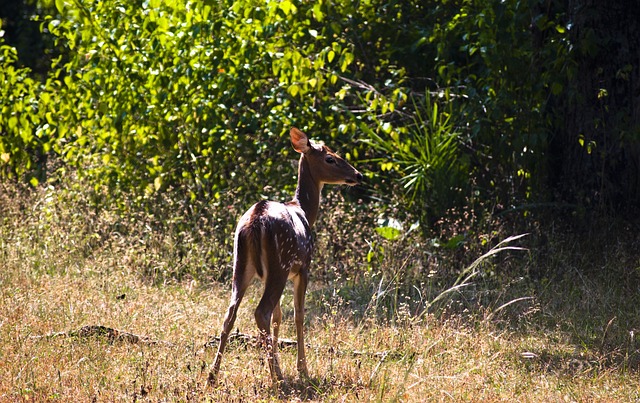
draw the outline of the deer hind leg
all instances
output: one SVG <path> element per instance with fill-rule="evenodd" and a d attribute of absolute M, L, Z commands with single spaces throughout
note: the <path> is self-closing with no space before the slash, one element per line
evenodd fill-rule
<path fill-rule="evenodd" d="M 308 282 L 308 273 L 303 268 L 298 275 L 293 278 L 294 290 L 294 318 L 296 327 L 297 341 L 297 367 L 300 377 L 304 378 L 308 378 L 308 372 L 305 353 L 304 334 L 305 294 Z"/>
<path fill-rule="evenodd" d="M 281 309 L 280 300 L 278 302 L 275 306 L 273 311 L 272 316 L 271 322 L 273 331 L 273 349 L 274 353 L 277 353 L 278 342 L 279 338 L 279 332 L 282 320 L 282 313 Z"/>
<path fill-rule="evenodd" d="M 274 382 L 280 382 L 284 379 L 278 362 L 275 343 L 270 331 L 272 317 L 277 305 L 279 313 L 279 301 L 286 284 L 286 277 L 279 277 L 275 275 L 267 275 L 267 279 L 263 296 L 255 312 L 255 317 L 259 330 L 259 339 L 265 351 L 267 360 L 272 378 Z M 274 273 L 269 270 L 269 274 Z M 277 334 L 278 330 L 273 332 Z"/>
<path fill-rule="evenodd" d="M 208 378 L 207 384 L 212 387 L 216 383 L 221 364 L 222 357 L 231 331 L 236 319 L 238 309 L 248 287 L 256 272 L 254 264 L 250 261 L 240 246 L 237 252 L 234 273 L 232 283 L 232 294 L 229 306 L 224 320 L 217 353 Z"/>

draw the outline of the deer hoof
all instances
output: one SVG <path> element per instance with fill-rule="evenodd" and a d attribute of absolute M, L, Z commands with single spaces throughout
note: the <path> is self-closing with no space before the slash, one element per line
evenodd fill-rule
<path fill-rule="evenodd" d="M 210 372 L 208 376 L 207 383 L 207 387 L 210 388 L 215 387 L 215 386 L 217 382 L 217 374 L 213 373 L 215 372 Z"/>

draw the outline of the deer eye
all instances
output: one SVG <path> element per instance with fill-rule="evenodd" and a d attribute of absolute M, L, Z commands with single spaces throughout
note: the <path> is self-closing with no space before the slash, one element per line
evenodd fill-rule
<path fill-rule="evenodd" d="M 327 156 L 325 159 L 326 162 L 330 164 L 334 164 L 336 163 L 335 159 L 331 156 Z"/>

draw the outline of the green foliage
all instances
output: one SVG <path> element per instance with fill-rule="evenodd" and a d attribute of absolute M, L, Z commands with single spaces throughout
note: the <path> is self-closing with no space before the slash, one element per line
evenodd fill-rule
<path fill-rule="evenodd" d="M 452 120 L 452 112 L 447 93 L 443 95 L 442 100 L 433 99 L 428 93 L 420 100 L 412 99 L 414 110 L 411 123 L 395 127 L 387 122 L 380 122 L 376 132 L 365 125 L 361 126 L 368 136 L 370 145 L 388 157 L 378 159 L 382 172 L 394 172 L 398 174 L 398 180 L 404 190 L 403 204 L 418 218 L 426 230 L 429 222 L 441 217 L 447 209 L 463 202 L 463 188 L 467 187 L 468 177 L 464 176 L 468 169 L 468 165 L 459 151 L 460 133 L 456 131 L 456 126 Z M 447 110 L 442 110 L 439 105 Z"/>
<path fill-rule="evenodd" d="M 487 196 L 491 196 L 501 204 L 515 197 L 520 199 L 543 197 L 548 144 L 553 122 L 548 110 L 550 95 L 560 95 L 567 78 L 574 74 L 573 62 L 569 54 L 570 44 L 566 39 L 565 23 L 559 10 L 556 14 L 536 2 L 464 2 L 458 10 L 446 9 L 450 14 L 435 24 L 427 40 L 436 46 L 437 52 L 434 69 L 442 86 L 454 88 L 462 117 L 466 122 L 466 143 L 474 152 L 473 158 L 476 162 L 474 173 Z"/>
<path fill-rule="evenodd" d="M 217 198 L 220 192 L 234 185 L 254 191 L 267 182 L 265 178 L 284 179 L 269 184 L 278 186 L 293 182 L 279 170 L 293 173 L 286 164 L 273 164 L 272 160 L 288 150 L 287 141 L 280 138 L 293 123 L 320 137 L 326 136 L 324 130 L 335 125 L 336 111 L 328 101 L 331 87 L 335 88 L 338 72 L 346 71 L 353 60 L 349 46 L 334 38 L 328 30 L 317 26 L 324 17 L 324 2 L 299 7 L 290 2 L 267 2 L 241 1 L 230 4 L 209 5 L 199 1 L 133 2 L 115 0 L 90 3 L 55 1 L 60 16 L 45 16 L 42 28 L 53 33 L 68 50 L 68 61 L 54 65 L 50 75 L 55 92 L 56 115 L 48 126 L 41 125 L 40 109 L 33 111 L 35 129 L 55 138 L 59 157 L 94 184 L 95 190 L 106 189 L 104 196 L 117 199 L 120 191 L 137 193 L 139 202 L 152 201 L 158 192 L 178 187 L 188 200 Z M 14 127 L 15 116 L 9 123 Z"/>
<path fill-rule="evenodd" d="M 0 122 L 0 164 L 2 177 L 41 183 L 54 166 L 60 174 L 73 172 L 89 183 L 97 203 L 112 202 L 127 209 L 125 199 L 149 208 L 168 193 L 187 210 L 199 202 L 220 201 L 223 193 L 231 191 L 241 196 L 259 193 L 267 183 L 275 189 L 291 190 L 294 170 L 281 160 L 296 158 L 288 145 L 286 132 L 293 124 L 338 148 L 348 143 L 347 159 L 360 159 L 374 191 L 396 193 L 380 197 L 393 207 L 406 206 L 424 228 L 460 203 L 498 210 L 551 199 L 559 157 L 570 155 L 565 170 L 587 167 L 600 184 L 600 192 L 626 161 L 633 167 L 638 156 L 632 152 L 621 156 L 619 148 L 638 137 L 623 111 L 610 118 L 610 104 L 624 105 L 609 83 L 591 95 L 577 86 L 576 78 L 603 45 L 590 30 L 573 29 L 579 22 L 565 4 L 534 1 L 419 1 L 391 2 L 387 0 L 301 2 L 240 0 L 215 3 L 197 0 L 100 1 L 58 0 L 36 5 L 43 35 L 55 39 L 55 56 L 45 77 L 20 67 L 23 56 L 0 40 L 3 83 Z M 588 104 L 590 95 L 600 110 L 584 132 L 575 132 L 583 124 L 567 121 L 581 115 L 575 105 Z M 634 67 L 628 63 L 615 70 L 616 79 L 628 83 Z M 609 131 L 620 132 L 616 141 L 604 141 Z M 629 172 L 619 182 L 637 183 Z M 582 200 L 597 192 L 590 187 Z M 385 189 L 389 176 L 397 182 Z"/>
<path fill-rule="evenodd" d="M 50 95 L 45 85 L 33 79 L 30 75 L 30 69 L 16 67 L 17 54 L 14 48 L 4 45 L 0 44 L 0 80 L 3 84 L 0 89 L 0 175 L 7 178 L 24 177 L 33 184 L 37 185 L 44 175 L 43 159 L 53 146 L 48 136 L 48 131 L 53 121 L 51 110 Z"/>

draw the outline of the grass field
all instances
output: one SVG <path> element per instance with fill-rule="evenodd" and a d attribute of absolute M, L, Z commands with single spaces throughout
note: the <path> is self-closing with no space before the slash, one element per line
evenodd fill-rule
<path fill-rule="evenodd" d="M 638 240 L 615 242 L 597 251 L 605 256 L 582 254 L 578 239 L 555 243 L 546 257 L 547 266 L 565 267 L 564 274 L 553 280 L 514 278 L 499 290 L 486 290 L 487 281 L 477 281 L 436 311 L 417 310 L 425 304 L 402 303 L 402 295 L 385 304 L 385 315 L 374 301 L 382 296 L 379 286 L 393 282 L 376 281 L 372 293 L 352 280 L 313 274 L 308 297 L 306 337 L 311 380 L 297 380 L 294 348 L 282 349 L 280 356 L 287 385 L 275 391 L 261 353 L 252 343 L 231 343 L 224 358 L 218 386 L 208 390 L 204 384 L 216 349 L 204 347 L 219 331 L 229 297 L 228 283 L 190 275 L 159 280 L 148 273 L 161 272 L 166 264 L 197 266 L 202 265 L 199 242 L 178 262 L 171 239 L 160 234 L 150 240 L 139 239 L 136 231 L 103 231 L 104 222 L 113 218 L 81 209 L 71 209 L 48 192 L 28 197 L 3 187 L 0 204 L 0 401 L 270 401 L 274 400 L 303 401 L 640 401 L 639 351 L 635 333 L 640 327 Z M 261 291 L 257 283 L 243 301 L 236 326 L 242 333 L 256 334 L 253 312 Z M 282 337 L 295 339 L 290 288 L 285 293 Z M 316 270 L 340 263 L 319 251 L 314 259 Z M 526 253 L 513 254 L 509 262 L 524 267 L 538 262 Z M 394 259 L 381 259 L 379 264 L 403 269 L 408 255 L 398 255 Z M 115 329 L 140 336 L 139 340 L 111 338 L 104 329 Z M 586 275 L 577 268 L 594 263 L 604 275 Z M 323 245 L 328 224 L 319 228 L 318 241 Z M 367 250 L 352 252 L 364 261 Z"/>

